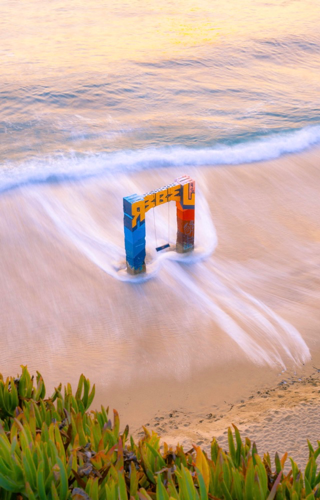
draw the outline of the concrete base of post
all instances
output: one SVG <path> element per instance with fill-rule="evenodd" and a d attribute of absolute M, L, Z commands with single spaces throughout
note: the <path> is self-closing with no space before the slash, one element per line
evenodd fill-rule
<path fill-rule="evenodd" d="M 128 262 L 126 263 L 127 267 L 127 272 L 131 275 L 136 275 L 147 272 L 146 271 L 146 264 L 144 264 L 138 268 L 132 268 Z"/>
<path fill-rule="evenodd" d="M 183 244 L 177 243 L 176 244 L 176 252 L 179 253 L 185 253 L 190 252 L 194 250 L 194 246 L 187 247 L 187 248 L 182 245 Z"/>

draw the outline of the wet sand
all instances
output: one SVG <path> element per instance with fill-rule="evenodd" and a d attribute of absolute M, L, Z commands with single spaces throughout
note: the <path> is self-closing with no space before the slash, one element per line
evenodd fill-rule
<path fill-rule="evenodd" d="M 163 416 L 165 423 L 157 426 L 166 441 L 188 440 L 207 443 L 211 435 L 222 436 L 231 421 L 246 430 L 249 437 L 257 437 L 258 450 L 277 441 L 281 449 L 298 453 L 301 461 L 305 460 L 299 441 L 308 435 L 313 443 L 317 438 L 317 388 L 312 383 L 290 383 L 300 378 L 304 381 L 317 374 L 313 366 L 320 367 L 320 287 L 320 193 L 319 149 L 265 163 L 227 167 L 176 168 L 134 173 L 65 184 L 28 186 L 0 195 L 1 280 L 0 285 L 1 371 L 4 375 L 17 374 L 20 364 L 27 364 L 30 370 L 42 372 L 50 390 L 62 380 L 74 384 L 82 372 L 96 383 L 97 394 L 95 404 L 118 408 L 123 424 L 129 423 L 135 433 L 144 422 L 155 426 Z M 153 273 L 149 280 L 140 282 L 123 282 L 122 197 L 133 192 L 145 192 L 168 183 L 183 172 L 193 176 L 197 183 L 196 243 L 199 251 L 196 259 L 186 262 L 155 256 L 149 219 L 148 264 Z M 159 216 L 160 229 L 165 225 L 166 213 Z M 172 427 L 170 414 L 176 414 L 176 428 Z M 288 382 L 288 390 L 278 385 L 284 380 Z"/>

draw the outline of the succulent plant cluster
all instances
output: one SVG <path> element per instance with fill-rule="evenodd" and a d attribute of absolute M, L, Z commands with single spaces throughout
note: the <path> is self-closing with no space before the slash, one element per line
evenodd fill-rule
<path fill-rule="evenodd" d="M 60 384 L 51 397 L 45 398 L 46 391 L 42 376 L 38 372 L 35 379 L 31 377 L 26 367 L 22 367 L 22 374 L 16 378 L 10 377 L 5 380 L 0 374 L 0 499 L 61 500 L 71 499 L 80 500 L 167 500 L 178 499 L 182 500 L 233 499 L 241 500 L 290 499 L 295 500 L 320 498 L 320 475 L 317 471 L 316 459 L 320 453 L 320 441 L 315 451 L 309 442 L 309 461 L 303 474 L 292 459 L 290 471 L 284 473 L 287 453 L 280 459 L 276 453 L 274 470 L 272 470 L 270 457 L 268 453 L 261 459 L 254 444 L 247 438 L 243 442 L 237 427 L 228 430 L 229 452 L 224 452 L 214 438 L 211 444 L 211 452 L 209 457 L 198 445 L 186 452 L 178 445 L 174 450 L 165 444 L 161 448 L 159 435 L 146 429 L 144 437 L 137 443 L 129 435 L 128 425 L 121 433 L 118 413 L 113 410 L 113 422 L 109 419 L 108 410 L 101 406 L 101 411 L 89 411 L 95 392 L 95 386 L 90 390 L 90 381 L 81 375 L 75 395 L 69 383 L 63 390 Z"/>

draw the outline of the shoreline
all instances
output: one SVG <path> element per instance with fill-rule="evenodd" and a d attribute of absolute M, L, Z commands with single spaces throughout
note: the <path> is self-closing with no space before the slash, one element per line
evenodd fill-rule
<path fill-rule="evenodd" d="M 162 446 L 164 442 L 171 446 L 182 445 L 185 450 L 190 449 L 194 445 L 200 446 L 210 455 L 210 445 L 214 437 L 224 450 L 228 450 L 228 441 L 227 430 L 233 424 L 238 428 L 243 439 L 247 437 L 255 443 L 260 456 L 269 452 L 272 464 L 276 452 L 281 457 L 286 453 L 296 462 L 301 469 L 305 467 L 309 457 L 308 439 L 314 447 L 319 438 L 320 426 L 318 419 L 320 408 L 320 370 L 314 367 L 312 374 L 301 378 L 297 376 L 284 377 L 276 386 L 255 393 L 235 404 L 231 404 L 228 410 L 222 409 L 215 405 L 208 407 L 206 411 L 194 414 L 181 410 L 173 409 L 169 412 L 159 413 L 143 425 L 150 431 L 154 430 L 160 437 Z M 145 433 L 141 430 L 136 430 L 133 434 L 135 438 L 141 438 Z"/>

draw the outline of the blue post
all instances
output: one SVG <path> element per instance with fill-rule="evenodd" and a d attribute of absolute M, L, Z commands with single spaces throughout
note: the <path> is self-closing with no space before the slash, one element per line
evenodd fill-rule
<path fill-rule="evenodd" d="M 145 220 L 145 205 L 143 196 L 134 195 L 123 198 L 124 218 L 124 226 L 125 246 L 127 270 L 130 274 L 138 274 L 146 271 L 145 262 L 146 250 L 145 248 L 146 244 L 145 235 L 146 237 Z"/>

